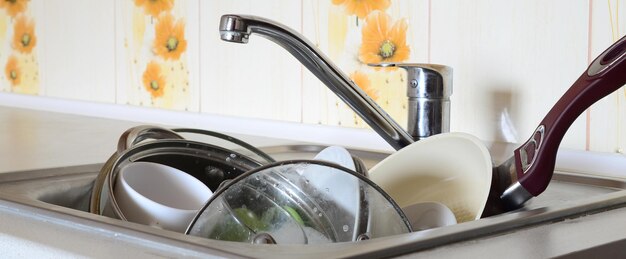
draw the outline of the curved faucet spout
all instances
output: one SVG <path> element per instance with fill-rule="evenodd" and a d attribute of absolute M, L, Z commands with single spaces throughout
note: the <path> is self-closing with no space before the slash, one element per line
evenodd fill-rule
<path fill-rule="evenodd" d="M 220 22 L 220 31 L 221 39 L 230 42 L 247 43 L 250 35 L 255 33 L 272 41 L 284 48 L 295 57 L 333 92 L 350 107 L 369 125 L 394 148 L 398 150 L 414 142 L 413 138 L 357 86 L 318 49 L 300 34 L 283 25 L 273 21 L 259 17 L 244 15 L 223 15 Z"/>

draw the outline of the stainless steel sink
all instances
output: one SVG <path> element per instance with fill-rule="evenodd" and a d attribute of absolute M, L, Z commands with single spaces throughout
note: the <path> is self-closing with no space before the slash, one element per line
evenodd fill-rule
<path fill-rule="evenodd" d="M 425 234 L 419 232 L 352 243 L 340 243 L 324 246 L 322 250 L 319 245 L 295 246 L 267 245 L 263 246 L 203 239 L 122 221 L 88 213 L 90 191 L 101 164 L 79 166 L 0 174 L 0 200 L 6 203 L 20 206 L 23 212 L 38 214 L 45 212 L 47 221 L 81 222 L 92 227 L 84 231 L 114 231 L 133 237 L 135 241 L 149 243 L 152 247 L 155 243 L 174 244 L 202 255 L 215 254 L 235 256 L 266 257 L 312 257 L 316 258 L 361 256 L 374 257 L 384 257 L 407 254 L 444 246 L 463 241 L 518 231 L 525 228 L 571 219 L 626 206 L 626 180 L 587 175 L 578 173 L 555 172 L 552 182 L 546 192 L 528 202 L 524 209 L 475 221 L 432 230 Z M 262 150 L 279 160 L 311 158 L 325 147 L 314 145 L 292 145 L 262 148 Z M 390 154 L 363 150 L 349 150 L 352 154 L 360 158 L 369 168 Z"/>

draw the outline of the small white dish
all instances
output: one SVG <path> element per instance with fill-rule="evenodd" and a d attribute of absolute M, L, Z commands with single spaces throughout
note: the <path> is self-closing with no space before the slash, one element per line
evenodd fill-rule
<path fill-rule="evenodd" d="M 302 173 L 302 176 L 309 181 L 309 184 L 322 192 L 332 193 L 336 202 L 346 211 L 352 213 L 355 218 L 358 211 L 359 211 L 360 205 L 359 179 L 347 174 L 330 174 L 318 171 L 328 169 L 327 167 L 315 166 L 309 168 Z M 331 146 L 326 148 L 316 155 L 314 159 L 333 163 L 349 169 L 355 171 L 355 165 L 351 155 L 345 148 L 337 146 Z"/>
<path fill-rule="evenodd" d="M 359 183 L 357 177 L 352 177 L 346 174 L 327 174 L 311 172 L 315 175 L 313 175 L 309 171 L 307 177 L 314 185 L 327 189 L 332 190 L 332 192 L 337 198 L 338 204 L 348 211 L 355 212 L 359 210 Z M 338 146 L 330 146 L 323 150 L 314 157 L 314 160 L 317 160 L 331 162 L 354 171 L 356 170 L 354 162 L 350 153 L 345 148 Z M 324 167 L 315 167 L 319 169 Z"/>
<path fill-rule="evenodd" d="M 192 176 L 175 168 L 156 163 L 144 162 L 133 162 L 122 168 L 117 176 L 114 191 L 115 198 L 122 213 L 128 221 L 179 232 L 184 232 L 196 213 L 208 200 L 212 194 L 211 190 L 204 184 Z"/>
<path fill-rule="evenodd" d="M 437 202 L 422 202 L 413 204 L 403 208 L 402 209 L 411 224 L 413 231 L 419 231 L 452 225 L 457 223 L 455 216 L 447 206 Z"/>
<path fill-rule="evenodd" d="M 314 158 L 316 160 L 331 162 L 352 170 L 355 171 L 356 169 L 353 158 L 352 157 L 348 150 L 342 147 L 338 146 L 330 146 L 319 152 Z"/>

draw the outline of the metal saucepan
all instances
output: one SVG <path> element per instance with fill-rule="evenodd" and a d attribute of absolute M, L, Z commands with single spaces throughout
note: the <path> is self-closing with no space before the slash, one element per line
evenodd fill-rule
<path fill-rule="evenodd" d="M 113 194 L 115 179 L 121 168 L 130 163 L 138 161 L 159 163 L 176 168 L 193 176 L 202 182 L 215 192 L 221 183 L 227 180 L 232 179 L 252 169 L 275 161 L 269 156 L 256 148 L 238 139 L 222 134 L 214 132 L 194 129 L 178 129 L 170 130 L 153 126 L 137 126 L 123 133 L 118 142 L 118 150 L 110 157 L 101 170 L 95 181 L 90 202 L 90 212 L 126 220 L 119 208 Z M 180 135 L 185 133 L 194 133 L 212 137 L 211 143 L 220 142 L 220 146 L 186 139 Z M 228 142 L 232 149 L 224 148 L 224 141 Z"/>
<path fill-rule="evenodd" d="M 456 133 L 442 134 L 414 143 L 391 155 L 370 170 L 370 178 L 390 194 L 401 207 L 424 201 L 436 201 L 444 203 L 451 208 L 460 222 L 498 214 L 521 208 L 526 201 L 541 194 L 548 186 L 553 174 L 558 148 L 563 137 L 576 118 L 592 104 L 626 84 L 626 36 L 611 46 L 595 59 L 588 68 L 557 102 L 541 122 L 528 141 L 515 150 L 513 156 L 500 165 L 487 168 L 484 164 L 492 159 L 483 144 L 476 138 L 467 134 Z M 468 155 L 479 161 L 464 162 Z M 425 188 L 418 183 L 430 182 L 430 188 Z M 474 176 L 474 182 L 459 179 L 470 179 Z M 449 170 L 437 172 L 436 169 Z"/>

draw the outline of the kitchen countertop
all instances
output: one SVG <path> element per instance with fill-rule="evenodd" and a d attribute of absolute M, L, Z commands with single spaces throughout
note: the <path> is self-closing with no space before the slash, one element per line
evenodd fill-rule
<path fill-rule="evenodd" d="M 127 129 L 142 123 L 131 122 L 5 107 L 0 107 L 0 173 L 105 162 L 114 151 L 119 135 Z M 503 257 L 512 258 L 528 258 L 565 256 L 584 258 L 591 256 L 626 256 L 626 235 L 623 231 L 626 227 L 626 208 L 618 208 L 606 212 L 525 228 L 516 231 L 481 238 L 432 249 L 409 255 L 414 258 L 418 256 L 444 258 L 454 257 L 475 258 Z M 27 215 L 22 208 L 7 207 L 8 202 L 0 201 L 0 251 L 13 251 L 7 255 L 20 257 L 43 256 L 67 256 L 108 257 L 112 255 L 139 257 L 152 257 L 156 255 L 147 250 L 163 251 L 157 255 L 168 256 L 184 255 L 185 247 L 176 248 L 172 243 L 172 249 L 167 248 L 147 247 L 133 243 L 133 239 L 125 240 L 132 244 L 121 243 L 117 234 L 103 233 L 86 236 L 77 224 L 56 225 L 45 221 L 47 211 L 37 215 Z M 276 145 L 294 142 L 253 136 L 233 135 L 256 146 Z M 191 257 L 202 256 L 202 254 L 185 254 Z"/>
<path fill-rule="evenodd" d="M 0 106 L 0 173 L 87 164 L 102 163 L 106 161 L 115 150 L 119 136 L 126 130 L 143 123 L 99 118 L 6 107 Z M 294 141 L 235 134 L 230 134 L 255 146 L 277 145 Z"/>

